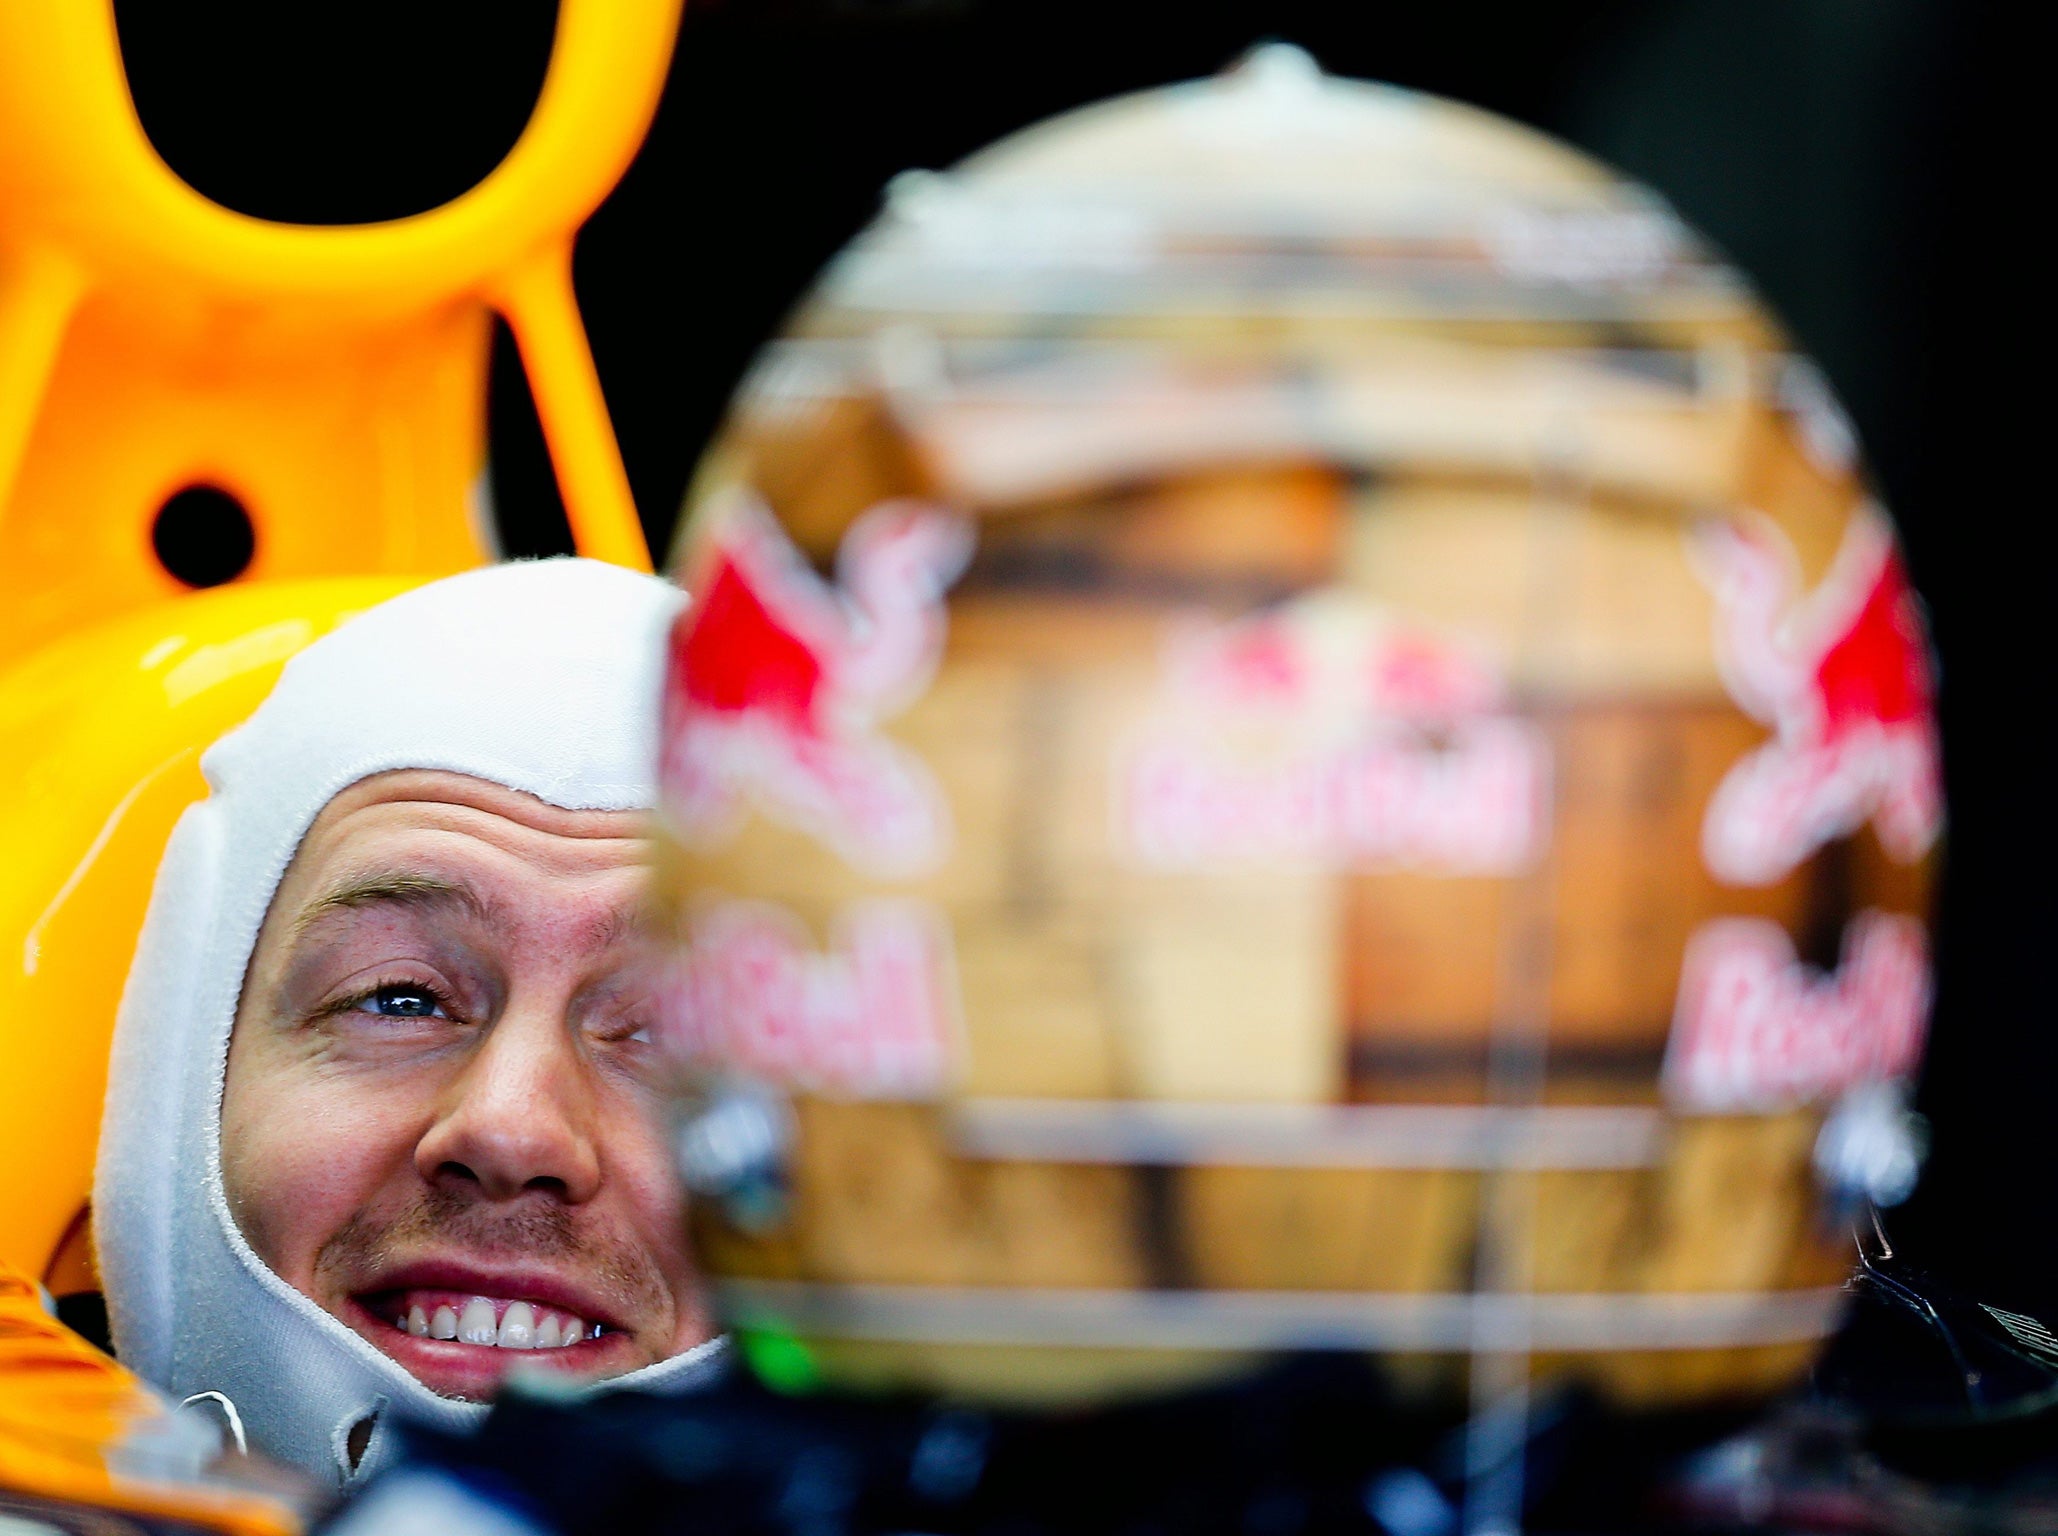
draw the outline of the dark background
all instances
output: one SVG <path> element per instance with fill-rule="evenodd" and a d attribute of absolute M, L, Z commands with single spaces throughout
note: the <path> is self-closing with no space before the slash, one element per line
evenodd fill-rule
<path fill-rule="evenodd" d="M 1052 113 L 1107 95 L 1212 72 L 1267 36 L 1301 43 L 1333 72 L 1377 77 L 1471 101 L 1569 138 L 1656 187 L 1752 275 L 1850 407 L 1931 609 L 1939 651 L 1953 824 L 1940 929 L 1941 993 L 1922 1101 L 1935 1130 L 1925 1187 L 1892 1228 L 1917 1260 L 1997 1304 L 2058 1317 L 2058 1195 L 2050 1176 L 2058 1114 L 2058 1037 L 2048 993 L 2054 960 L 2053 748 L 2037 748 L 2051 694 L 2053 596 L 2033 553 L 2047 498 L 2029 465 L 2042 389 L 2024 378 L 2038 247 L 1995 186 L 2038 184 L 2007 130 L 1976 10 L 1944 0 L 1544 0 L 1410 5 L 1049 0 L 701 0 L 690 5 L 663 103 L 644 151 L 581 238 L 575 276 L 645 527 L 662 551 L 692 464 L 748 358 L 828 257 L 872 217 L 884 181 L 905 167 L 937 167 Z M 332 223 L 403 216 L 448 200 L 488 171 L 520 132 L 542 77 L 555 10 L 549 0 L 304 0 L 298 5 L 117 0 L 123 45 L 144 126 L 175 169 L 218 202 L 262 217 Z M 491 408 L 494 494 L 511 551 L 565 548 L 564 520 L 520 371 L 503 332 L 496 347 Z"/>

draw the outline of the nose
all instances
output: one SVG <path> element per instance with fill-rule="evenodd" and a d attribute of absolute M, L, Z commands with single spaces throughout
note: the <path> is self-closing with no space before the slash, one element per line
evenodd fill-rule
<path fill-rule="evenodd" d="M 593 1088 L 586 1063 L 561 1009 L 533 1006 L 508 1012 L 488 1027 L 441 1102 L 436 1118 L 415 1149 L 416 1168 L 426 1182 L 445 1187 L 467 1187 L 489 1201 L 508 1201 L 534 1191 L 571 1204 L 585 1203 L 597 1192 L 601 1176 Z"/>

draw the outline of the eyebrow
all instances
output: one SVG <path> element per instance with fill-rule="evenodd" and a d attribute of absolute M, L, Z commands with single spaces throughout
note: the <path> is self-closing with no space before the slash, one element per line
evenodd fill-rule
<path fill-rule="evenodd" d="M 495 925 L 502 915 L 496 904 L 466 883 L 408 871 L 383 871 L 350 878 L 309 903 L 294 920 L 293 931 L 297 939 L 330 913 L 388 904 L 421 909 L 456 908 L 484 925 Z M 594 923 L 588 945 L 602 951 L 646 940 L 661 926 L 659 910 L 648 902 L 610 912 Z"/>
<path fill-rule="evenodd" d="M 458 908 L 481 922 L 492 922 L 492 906 L 475 890 L 465 883 L 412 872 L 376 872 L 349 879 L 309 903 L 294 920 L 295 935 L 301 935 L 330 913 L 390 904 L 418 908 Z"/>
<path fill-rule="evenodd" d="M 646 899 L 628 907 L 615 909 L 599 920 L 592 930 L 594 949 L 603 950 L 647 942 L 662 931 L 662 912 L 656 904 Z"/>

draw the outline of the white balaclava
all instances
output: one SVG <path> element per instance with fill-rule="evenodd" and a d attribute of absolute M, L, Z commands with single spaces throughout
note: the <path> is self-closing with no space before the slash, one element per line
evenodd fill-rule
<path fill-rule="evenodd" d="M 219 1140 L 226 1054 L 246 969 L 271 900 L 308 827 L 336 793 L 373 774 L 404 768 L 452 770 L 528 793 L 568 810 L 653 807 L 663 636 L 681 595 L 664 581 L 586 560 L 554 560 L 486 567 L 411 590 L 344 624 L 290 661 L 266 703 L 201 759 L 211 794 L 185 812 L 169 841 L 119 1013 L 94 1193 L 95 1239 L 114 1340 L 123 1362 L 176 1397 L 219 1391 L 233 1402 L 255 1449 L 341 1483 L 371 1473 L 391 1452 L 390 1408 L 444 1429 L 467 1426 L 486 1409 L 441 1398 L 270 1270 L 236 1227 L 225 1198 Z M 719 1345 L 706 1346 L 608 1382 L 607 1387 L 687 1386 L 714 1369 Z M 353 1427 L 370 1415 L 377 1421 L 354 1469 L 344 1446 Z"/>

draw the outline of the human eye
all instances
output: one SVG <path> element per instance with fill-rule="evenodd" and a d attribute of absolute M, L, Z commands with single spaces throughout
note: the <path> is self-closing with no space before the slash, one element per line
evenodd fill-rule
<path fill-rule="evenodd" d="M 610 1044 L 649 1045 L 652 1040 L 652 1025 L 646 1016 L 612 1018 L 589 1027 L 592 1037 Z"/>
<path fill-rule="evenodd" d="M 590 1041 L 628 1049 L 638 1055 L 654 1046 L 661 1009 L 660 975 L 655 968 L 638 960 L 593 988 L 577 1011 L 583 1032 Z"/>
<path fill-rule="evenodd" d="M 450 1019 L 448 999 L 435 987 L 418 982 L 391 982 L 379 985 L 344 1002 L 336 1011 L 389 1019 Z"/>
<path fill-rule="evenodd" d="M 600 1051 L 599 1059 L 612 1063 L 615 1068 L 641 1080 L 657 1066 L 655 1015 L 647 1008 L 634 1007 L 609 1011 L 601 1017 L 588 1017 L 583 1024 L 589 1047 Z"/>

